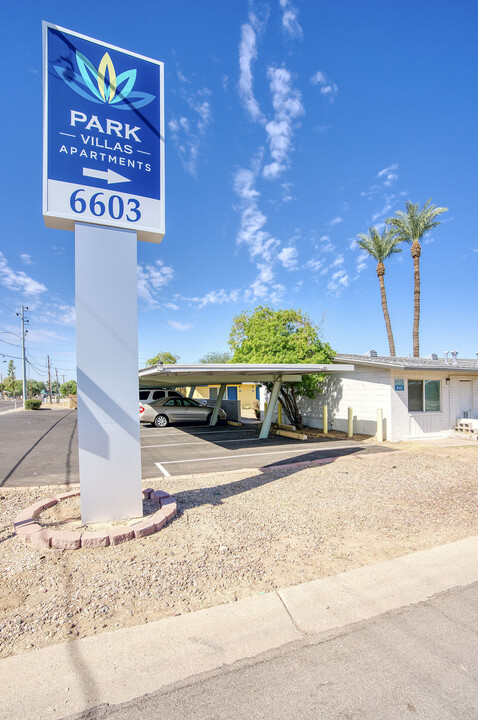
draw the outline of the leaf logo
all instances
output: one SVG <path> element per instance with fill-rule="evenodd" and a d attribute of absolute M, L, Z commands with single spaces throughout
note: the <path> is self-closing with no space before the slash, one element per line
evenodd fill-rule
<path fill-rule="evenodd" d="M 77 50 L 76 59 L 79 73 L 58 65 L 54 66 L 57 73 L 67 85 L 79 95 L 95 103 L 114 105 L 117 109 L 129 110 L 138 109 L 152 102 L 156 97 L 152 94 L 133 90 L 137 76 L 137 69 L 126 70 L 117 76 L 113 62 L 108 52 L 104 54 L 97 70 L 90 60 Z"/>

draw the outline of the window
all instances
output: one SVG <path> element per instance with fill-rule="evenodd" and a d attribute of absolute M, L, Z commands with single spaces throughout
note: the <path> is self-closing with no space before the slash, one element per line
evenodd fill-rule
<path fill-rule="evenodd" d="M 410 412 L 433 412 L 440 411 L 440 381 L 436 380 L 408 380 L 408 408 Z"/>
<path fill-rule="evenodd" d="M 148 399 L 149 395 L 149 391 L 147 390 L 143 390 L 139 392 L 139 399 L 143 401 Z"/>
<path fill-rule="evenodd" d="M 173 391 L 169 391 L 168 396 L 171 397 L 175 397 L 180 398 L 182 397 L 181 393 L 180 393 Z"/>
<path fill-rule="evenodd" d="M 153 400 L 157 400 L 161 399 L 165 397 L 165 391 L 163 390 L 158 390 L 153 393 Z"/>

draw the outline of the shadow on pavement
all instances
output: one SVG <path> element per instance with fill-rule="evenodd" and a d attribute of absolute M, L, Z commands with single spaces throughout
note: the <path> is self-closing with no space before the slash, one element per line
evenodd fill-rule
<path fill-rule="evenodd" d="M 18 461 L 10 470 L 0 482 L 0 487 L 4 486 L 12 475 L 30 454 L 41 442 L 53 429 L 73 412 L 76 410 L 71 410 L 70 412 L 63 416 L 49 427 L 50 428 L 37 439 L 33 444 L 23 455 Z M 69 451 L 68 458 L 70 458 L 71 452 L 71 448 L 72 438 L 71 436 L 69 446 Z M 70 466 L 70 474 L 71 472 L 71 464 Z M 69 460 L 67 462 L 67 469 L 68 465 Z"/>

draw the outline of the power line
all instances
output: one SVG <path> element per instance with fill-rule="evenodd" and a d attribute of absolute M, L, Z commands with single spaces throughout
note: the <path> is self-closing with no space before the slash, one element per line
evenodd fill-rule
<path fill-rule="evenodd" d="M 7 309 L 11 314 L 15 314 L 15 311 L 14 311 L 3 303 L 3 302 L 0 301 L 0 305 L 1 305 Z"/>
<path fill-rule="evenodd" d="M 6 344 L 10 345 L 14 347 L 20 348 L 22 346 L 12 343 L 11 343 L 7 341 L 2 338 L 0 338 L 0 341 L 5 343 Z"/>
<path fill-rule="evenodd" d="M 8 355 L 3 353 L 0 353 L 1 356 L 3 357 L 7 357 L 13 359 L 21 360 L 22 359 L 21 357 L 13 356 Z"/>

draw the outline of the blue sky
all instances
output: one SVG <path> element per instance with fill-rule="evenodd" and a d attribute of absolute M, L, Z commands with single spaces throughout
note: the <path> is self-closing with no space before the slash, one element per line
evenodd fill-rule
<path fill-rule="evenodd" d="M 62 378 L 75 377 L 74 282 L 74 233 L 45 228 L 41 212 L 42 138 L 41 19 L 165 62 L 166 178 L 166 236 L 161 244 L 138 243 L 139 363 L 165 349 L 180 355 L 182 362 L 193 362 L 210 350 L 225 350 L 233 316 L 261 304 L 301 308 L 322 324 L 322 334 L 338 352 L 389 352 L 374 262 L 363 257 L 353 239 L 403 207 L 406 200 L 423 203 L 429 198 L 448 209 L 440 226 L 424 241 L 422 255 L 421 355 L 458 349 L 460 357 L 474 357 L 478 344 L 476 339 L 478 238 L 476 233 L 477 97 L 476 93 L 478 8 L 475 1 L 272 0 L 268 2 L 169 0 L 137 3 L 84 1 L 79 3 L 25 1 L 3 7 L 4 36 L 0 52 L 4 75 L 1 126 L 2 141 L 0 267 L 0 330 L 19 333 L 18 312 L 22 303 L 29 306 L 30 330 L 26 340 L 32 377 L 44 376 L 47 352 Z M 408 246 L 387 263 L 385 280 L 398 355 L 412 353 L 412 264 Z M 0 361 L 19 354 L 15 335 L 1 334 Z"/>

